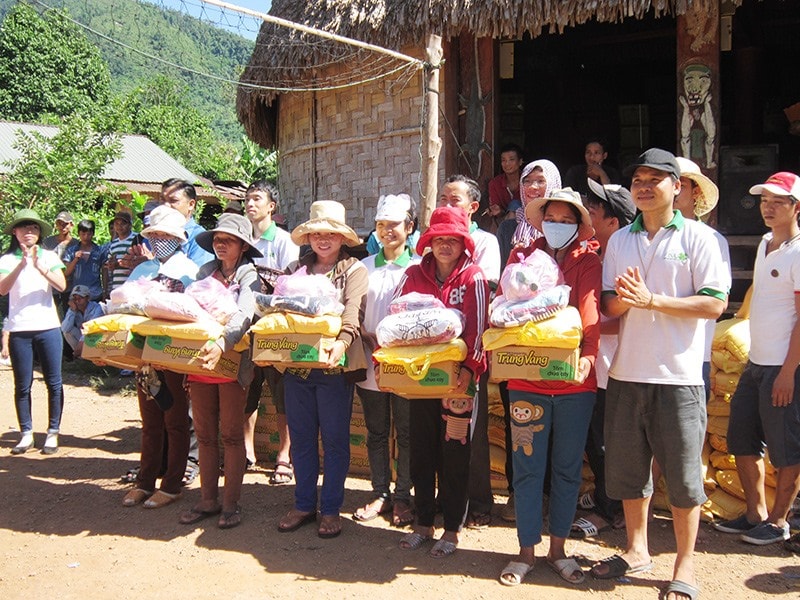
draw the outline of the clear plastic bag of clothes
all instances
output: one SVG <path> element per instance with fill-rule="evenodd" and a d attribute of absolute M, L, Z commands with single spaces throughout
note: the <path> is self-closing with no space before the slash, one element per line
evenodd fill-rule
<path fill-rule="evenodd" d="M 185 294 L 191 297 L 216 320 L 224 326 L 238 310 L 236 295 L 219 280 L 213 276 L 209 276 L 191 283 L 185 290 Z"/>
<path fill-rule="evenodd" d="M 378 323 L 376 330 L 378 344 L 383 347 L 410 345 L 423 345 L 443 343 L 460 337 L 463 331 L 464 323 L 464 316 L 461 311 L 451 308 L 442 308 L 427 308 L 388 315 Z"/>
<path fill-rule="evenodd" d="M 115 289 L 111 291 L 107 309 L 107 313 L 117 313 L 141 315 L 146 316 L 145 310 L 148 298 L 152 294 L 162 292 L 166 292 L 166 287 L 160 282 L 144 278 L 131 281 L 127 281 Z"/>
<path fill-rule="evenodd" d="M 563 275 L 555 260 L 542 250 L 537 249 L 519 262 L 507 265 L 501 277 L 500 283 L 503 294 L 508 301 L 522 301 L 531 299 L 541 292 L 555 287 L 564 283 Z"/>

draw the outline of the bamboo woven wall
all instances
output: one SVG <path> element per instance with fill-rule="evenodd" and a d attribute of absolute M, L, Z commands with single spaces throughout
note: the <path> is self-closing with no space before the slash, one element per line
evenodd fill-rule
<path fill-rule="evenodd" d="M 347 207 L 348 224 L 363 236 L 373 229 L 377 200 L 381 194 L 407 192 L 419 203 L 420 183 L 420 123 L 422 111 L 421 77 L 417 73 L 403 86 L 389 80 L 340 90 L 282 95 L 279 102 L 278 129 L 278 147 L 280 151 L 280 185 L 282 201 L 282 210 L 292 228 L 307 219 L 310 204 L 315 200 L 337 200 Z"/>

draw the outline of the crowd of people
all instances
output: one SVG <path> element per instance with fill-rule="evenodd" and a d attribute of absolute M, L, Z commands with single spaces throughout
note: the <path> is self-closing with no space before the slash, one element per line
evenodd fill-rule
<path fill-rule="evenodd" d="M 244 471 L 254 462 L 253 429 L 264 382 L 268 385 L 278 413 L 279 449 L 270 484 L 295 483 L 294 502 L 277 525 L 284 534 L 314 522 L 321 539 L 339 536 L 349 461 L 349 431 L 354 394 L 360 396 L 367 428 L 372 497 L 352 514 L 355 521 L 369 521 L 387 513 L 393 526 L 410 529 L 398 540 L 400 550 L 415 551 L 431 542 L 430 557 L 441 559 L 456 551 L 464 529 L 489 526 L 494 501 L 489 476 L 487 360 L 482 344 L 493 296 L 503 294 L 502 273 L 540 252 L 552 258 L 569 290 L 569 303 L 579 315 L 582 334 L 575 378 L 570 381 L 512 379 L 499 385 L 506 416 L 506 473 L 510 498 L 500 516 L 516 524 L 520 550 L 498 576 L 502 585 L 519 585 L 532 570 L 545 529 L 550 537 L 546 563 L 568 583 L 579 585 L 587 574 L 567 550 L 567 539 L 595 536 L 612 527 L 627 529 L 625 550 L 598 562 L 587 573 L 605 580 L 653 569 L 646 529 L 655 481 L 665 478 L 677 552 L 671 581 L 662 593 L 669 600 L 698 597 L 694 553 L 704 494 L 701 456 L 706 430 L 710 345 L 715 321 L 725 312 L 732 283 L 726 239 L 701 221 L 718 203 L 718 189 L 694 163 L 653 147 L 624 170 L 631 186 L 623 187 L 600 142 L 586 145 L 586 164 L 569 169 L 563 181 L 556 165 L 545 158 L 524 163 L 520 147 L 508 146 L 501 151 L 503 173 L 489 185 L 490 232 L 476 226 L 482 193 L 476 182 L 460 174 L 446 178 L 427 230 L 416 232 L 416 203 L 404 192 L 379 198 L 367 257 L 360 261 L 347 250 L 362 244 L 339 201 L 314 201 L 307 220 L 288 233 L 275 224 L 278 189 L 260 180 L 207 231 L 193 220 L 196 197 L 193 185 L 173 179 L 164 183 L 160 200 L 145 206 L 145 228 L 136 235 L 129 212 L 118 212 L 113 220 L 114 240 L 102 249 L 93 242 L 95 223 L 78 221 L 79 239 L 69 242 L 73 216 L 64 211 L 56 217 L 56 236 L 34 210 L 19 210 L 4 230 L 12 242 L 0 259 L 0 293 L 9 295 L 7 333 L 21 437 L 11 454 L 24 454 L 34 446 L 30 393 L 35 352 L 40 362 L 48 391 L 49 421 L 43 454 L 56 453 L 62 406 L 61 360 L 64 343 L 80 357 L 83 324 L 104 311 L 99 302 L 125 281 L 155 279 L 177 294 L 193 282 L 211 277 L 235 295 L 237 310 L 217 340 L 203 348 L 200 359 L 210 373 L 186 376 L 163 369 L 136 376 L 142 423 L 141 462 L 122 504 L 156 509 L 179 500 L 189 464 L 199 462 L 201 499 L 178 519 L 186 525 L 214 516 L 223 530 L 242 523 L 240 496 Z M 713 525 L 754 545 L 784 542 L 791 551 L 800 551 L 800 534 L 790 537 L 790 510 L 800 488 L 800 257 L 800 176 L 782 171 L 752 188 L 768 230 L 757 252 L 752 298 L 750 360 L 732 401 L 728 440 L 748 501 L 745 515 Z M 462 340 L 467 349 L 453 391 L 470 397 L 457 414 L 470 428 L 463 439 L 451 437 L 447 399 L 406 399 L 381 387 L 379 366 L 369 359 L 379 346 L 375 332 L 393 300 L 410 293 L 424 294 L 464 315 Z M 301 270 L 328 278 L 343 304 L 342 325 L 322 368 L 255 366 L 245 351 L 234 379 L 211 373 L 224 352 L 233 350 L 258 316 L 255 295 L 281 274 Z M 764 490 L 764 448 L 778 472 L 775 502 L 768 507 Z M 595 475 L 594 491 L 580 495 L 584 453 Z M 392 488 L 390 437 L 396 433 L 396 477 Z M 438 511 L 443 514 L 443 534 L 434 541 Z M 219 465 L 219 438 L 225 459 Z"/>

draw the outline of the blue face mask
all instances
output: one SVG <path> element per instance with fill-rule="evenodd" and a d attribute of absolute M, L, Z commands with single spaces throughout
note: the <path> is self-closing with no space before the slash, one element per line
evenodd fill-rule
<path fill-rule="evenodd" d="M 151 238 L 150 242 L 152 246 L 153 253 L 156 258 L 160 260 L 164 260 L 172 256 L 181 246 L 181 241 L 171 237 L 170 238 L 162 239 Z"/>
<path fill-rule="evenodd" d="M 548 245 L 552 248 L 558 250 L 563 249 L 574 241 L 578 235 L 578 224 L 558 223 L 542 221 L 542 230 Z"/>

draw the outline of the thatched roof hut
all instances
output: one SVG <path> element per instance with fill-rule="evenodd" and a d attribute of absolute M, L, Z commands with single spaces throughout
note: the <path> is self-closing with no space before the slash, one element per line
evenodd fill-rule
<path fill-rule="evenodd" d="M 393 86 L 382 80 L 347 88 L 347 74 L 364 67 L 366 54 L 336 42 L 323 40 L 267 22 L 262 25 L 251 60 L 241 76 L 237 98 L 237 114 L 249 137 L 264 147 L 276 147 L 281 151 L 280 188 L 287 201 L 290 223 L 303 219 L 308 202 L 325 196 L 341 200 L 352 212 L 355 227 L 363 232 L 373 228 L 371 209 L 379 194 L 394 191 L 418 192 L 419 154 L 422 96 L 421 78 L 408 76 L 401 85 Z M 443 37 L 446 65 L 443 71 L 442 103 L 450 102 L 452 120 L 469 120 L 478 106 L 478 126 L 472 121 L 440 131 L 445 147 L 451 156 L 464 153 L 464 147 L 475 141 L 471 163 L 480 163 L 480 150 L 491 142 L 491 115 L 480 104 L 490 91 L 494 57 L 479 56 L 478 42 L 560 32 L 592 20 L 606 24 L 652 16 L 684 14 L 688 7 L 718 6 L 719 0 L 486 0 L 482 2 L 431 0 L 319 0 L 315 2 L 273 0 L 270 15 L 394 50 L 423 61 L 427 36 L 434 34 Z M 464 72 L 464 59 L 449 55 L 450 43 L 461 39 L 462 54 L 473 54 L 474 71 Z M 379 67 L 388 70 L 401 64 L 388 57 Z M 457 106 L 464 97 L 473 99 L 472 106 Z M 301 88 L 314 94 L 291 92 Z M 342 86 L 325 85 L 334 80 Z M 395 136 L 387 144 L 385 135 Z"/>

